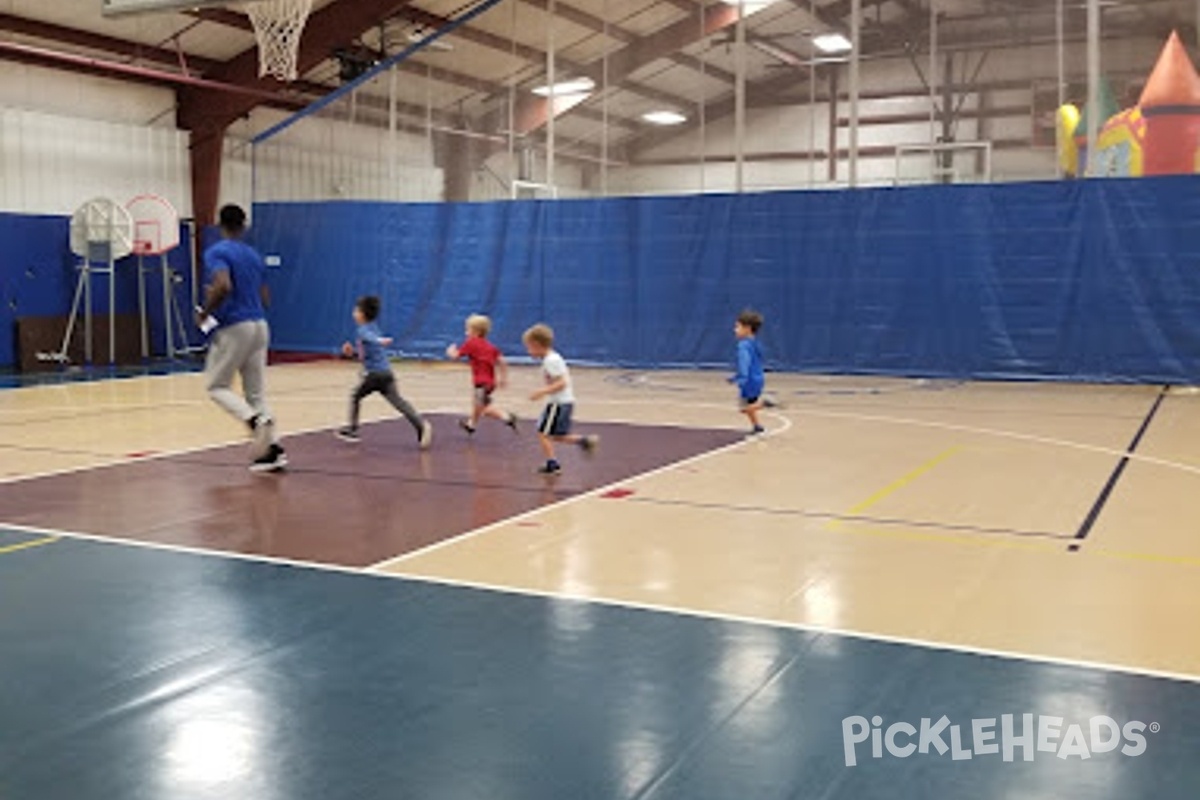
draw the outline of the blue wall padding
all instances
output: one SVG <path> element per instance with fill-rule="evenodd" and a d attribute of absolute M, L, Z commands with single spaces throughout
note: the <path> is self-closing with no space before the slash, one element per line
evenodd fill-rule
<path fill-rule="evenodd" d="M 520 333 L 539 319 L 554 325 L 562 351 L 574 360 L 642 366 L 727 364 L 732 359 L 732 318 L 744 305 L 759 308 L 768 318 L 762 337 L 770 365 L 778 369 L 847 373 L 1169 382 L 1200 381 L 1200 178 L 1172 178 L 848 191 L 470 204 L 398 204 L 347 202 L 260 204 L 254 211 L 254 240 L 266 253 L 282 256 L 282 267 L 271 276 L 277 301 L 271 317 L 277 349 L 329 352 L 348 336 L 353 298 L 367 292 L 383 296 L 383 326 L 406 354 L 436 356 L 461 333 L 462 319 L 475 310 L 493 316 L 496 342 L 509 354 L 521 354 Z"/>
<path fill-rule="evenodd" d="M 329 352 L 350 334 L 349 311 L 357 294 L 378 293 L 384 301 L 383 326 L 406 354 L 438 356 L 471 312 L 489 313 L 496 323 L 495 341 L 509 354 L 521 354 L 520 333 L 539 319 L 555 326 L 562 351 L 574 360 L 640 366 L 728 364 L 732 355 L 731 320 L 742 306 L 755 306 L 768 317 L 762 337 L 770 365 L 778 369 L 850 373 L 1169 382 L 1200 381 L 1200 178 L 1170 178 L 875 190 L 472 204 L 397 204 L 346 202 L 263 204 L 254 209 L 254 240 L 266 253 L 282 256 L 282 267 L 271 275 L 277 302 L 271 314 L 276 348 Z"/>
<path fill-rule="evenodd" d="M 15 322 L 20 317 L 68 315 L 76 286 L 78 260 L 69 249 L 69 219 L 65 217 L 12 214 L 0 214 L 0 368 L 12 368 L 16 363 Z M 128 258 L 117 263 L 117 314 L 137 313 L 136 259 Z M 148 314 L 150 320 L 152 352 L 162 354 L 163 348 L 162 284 L 156 272 L 147 276 Z M 175 287 L 183 313 L 188 314 L 190 291 L 189 229 L 181 227 L 182 245 L 168 255 L 174 270 L 185 276 L 185 282 Z M 98 276 L 93 279 L 93 309 L 97 314 L 108 315 L 108 276 Z M 189 335 L 199 339 L 189 318 L 187 328 Z"/>

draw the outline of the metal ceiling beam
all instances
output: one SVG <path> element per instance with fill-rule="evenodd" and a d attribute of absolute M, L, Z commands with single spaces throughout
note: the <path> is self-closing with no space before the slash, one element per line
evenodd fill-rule
<path fill-rule="evenodd" d="M 193 87 L 224 94 L 232 94 L 252 98 L 259 103 L 266 103 L 279 107 L 297 110 L 305 105 L 302 100 L 279 93 L 223 83 L 195 76 L 53 50 L 46 48 L 12 42 L 0 42 L 0 59 L 111 78 L 167 87 Z"/>
<path fill-rule="evenodd" d="M 0 13 L 0 30 L 46 41 L 70 45 L 74 47 L 121 56 L 134 63 L 147 62 L 177 67 L 181 64 L 179 51 L 129 41 L 61 25 Z M 192 55 L 185 55 L 186 63 L 200 73 L 212 72 L 221 62 Z"/>
<path fill-rule="evenodd" d="M 451 35 L 503 54 L 513 55 L 534 63 L 544 63 L 546 54 L 542 51 L 468 25 L 461 25 Z M 482 80 L 473 76 L 451 70 L 434 67 L 428 77 L 441 82 L 494 96 L 508 94 L 508 88 L 500 83 Z M 435 30 L 449 24 L 451 20 L 412 6 L 399 9 L 395 17 L 423 27 Z M 229 26 L 250 29 L 248 17 L 224 10 L 205 9 L 188 13 L 205 20 Z M 399 70 L 418 76 L 427 77 L 427 71 L 423 62 L 405 60 L 398 65 Z M 641 126 L 627 118 L 609 114 L 608 121 L 631 129 Z M 661 94 L 650 88 L 629 87 L 631 91 L 644 93 L 652 99 L 661 99 Z M 584 117 L 596 122 L 603 122 L 604 116 L 598 112 L 582 112 Z M 559 59 L 567 69 L 582 69 L 582 65 Z"/>
<path fill-rule="evenodd" d="M 555 9 L 558 16 L 589 30 L 626 44 L 632 43 L 639 39 L 641 35 L 613 23 L 592 15 L 566 3 L 556 2 Z M 669 60 L 693 70 L 701 71 L 700 59 L 683 53 L 677 53 L 666 56 Z M 735 79 L 733 73 L 711 65 L 704 65 L 704 73 L 731 86 Z M 696 5 L 690 0 L 678 0 L 672 4 L 689 14 L 695 13 Z M 528 5 L 543 11 L 548 8 L 549 0 L 520 0 Z"/>
<path fill-rule="evenodd" d="M 453 35 L 500 53 L 516 55 L 535 65 L 545 64 L 547 54 L 539 49 L 515 42 L 479 29 L 464 25 L 456 29 Z M 398 16 L 425 27 L 437 29 L 449 24 L 450 20 L 414 7 L 407 7 Z M 676 104 L 684 101 L 676 95 L 630 81 L 622 88 L 657 102 Z M 565 70 L 573 74 L 583 74 L 587 68 L 581 63 L 559 57 L 558 64 Z M 576 15 L 581 15 L 591 22 L 601 23 L 583 12 L 575 11 Z M 528 4 L 543 9 L 545 4 L 533 0 Z M 561 11 L 563 7 L 560 3 L 556 8 Z"/>
<path fill-rule="evenodd" d="M 690 15 L 626 46 L 609 55 L 606 60 L 593 61 L 574 77 L 590 77 L 597 85 L 620 86 L 632 73 L 653 62 L 666 57 L 701 39 L 735 24 L 739 16 L 738 6 L 719 3 L 706 9 L 696 7 Z M 518 121 L 517 131 L 522 135 L 540 129 L 548 121 L 551 105 L 547 98 L 524 96 L 519 101 L 515 117 Z M 675 97 L 672 103 L 686 107 L 694 103 Z M 556 117 L 572 112 L 578 105 L 565 110 L 560 110 Z M 672 101 L 670 95 L 663 100 Z"/>

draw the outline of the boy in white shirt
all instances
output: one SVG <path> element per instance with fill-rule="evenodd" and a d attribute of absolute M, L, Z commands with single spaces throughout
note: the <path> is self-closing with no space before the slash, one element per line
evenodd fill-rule
<path fill-rule="evenodd" d="M 529 355 L 542 362 L 545 385 L 530 396 L 532 400 L 546 399 L 547 404 L 541 415 L 538 426 L 539 440 L 546 462 L 538 471 L 544 474 L 555 474 L 561 471 L 561 466 L 555 458 L 554 442 L 563 442 L 575 444 L 590 454 L 600 441 L 596 435 L 583 436 L 571 433 L 572 413 L 575 400 L 569 370 L 563 357 L 553 349 L 554 335 L 552 329 L 544 324 L 537 324 L 527 330 L 522 337 Z"/>

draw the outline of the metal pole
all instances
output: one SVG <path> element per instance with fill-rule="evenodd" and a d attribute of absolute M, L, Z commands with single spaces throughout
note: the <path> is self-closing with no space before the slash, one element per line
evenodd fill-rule
<path fill-rule="evenodd" d="M 701 12 L 698 17 L 700 27 L 699 32 L 700 40 L 704 42 L 704 48 L 700 57 L 700 70 L 701 74 L 699 107 L 698 111 L 699 117 L 699 190 L 702 195 L 706 190 L 706 125 L 707 121 L 706 106 L 706 58 L 710 45 L 705 33 L 705 21 L 707 13 L 707 0 L 701 0 L 700 6 Z"/>
<path fill-rule="evenodd" d="M 515 75 L 509 79 L 508 114 L 508 143 L 509 188 L 510 196 L 514 196 L 512 190 L 512 184 L 519 176 L 520 171 L 517 162 L 515 143 L 515 119 L 516 89 L 517 79 Z M 511 3 L 510 53 L 512 60 L 516 61 L 517 2 Z"/>
<path fill-rule="evenodd" d="M 862 21 L 862 0 L 852 0 L 851 9 L 851 32 L 852 48 L 849 71 L 850 90 L 849 129 L 849 184 L 851 188 L 858 186 L 859 123 L 860 83 L 861 79 L 860 72 L 861 25 Z"/>
<path fill-rule="evenodd" d="M 115 262 L 110 253 L 110 258 L 108 264 L 108 289 L 109 311 L 108 315 L 109 329 L 109 365 L 115 364 L 115 318 L 116 294 L 115 279 L 116 275 L 115 270 Z"/>
<path fill-rule="evenodd" d="M 173 271 L 170 266 L 168 257 L 165 253 L 160 255 L 163 287 L 163 301 L 166 354 L 168 359 L 173 359 L 176 354 L 173 329 L 171 324 L 173 303 Z"/>
<path fill-rule="evenodd" d="M 816 185 L 816 121 L 815 117 L 816 105 L 816 65 L 815 58 L 810 51 L 809 90 L 809 106 L 808 110 L 809 124 L 809 188 L 813 189 Z"/>
<path fill-rule="evenodd" d="M 1087 11 L 1088 38 L 1087 44 L 1088 77 L 1089 85 L 1087 147 L 1087 175 L 1092 175 L 1095 162 L 1096 145 L 1100 124 L 1100 87 L 1101 77 L 1100 32 L 1100 7 L 1099 0 L 1088 0 Z"/>
<path fill-rule="evenodd" d="M 744 192 L 744 145 L 745 121 L 746 55 L 745 0 L 739 0 L 736 28 L 735 61 L 735 190 L 739 193 Z"/>
<path fill-rule="evenodd" d="M 938 0 L 930 0 L 930 51 L 929 74 L 930 108 L 930 145 L 938 145 L 938 127 L 937 123 L 938 103 L 938 88 L 940 72 L 938 60 Z M 930 183 L 935 182 L 939 157 L 936 150 L 930 149 Z"/>
<path fill-rule="evenodd" d="M 137 274 L 139 309 L 141 342 L 141 353 L 143 360 L 149 358 L 148 322 L 144 260 L 140 253 L 137 257 Z M 167 327 L 169 332 L 169 314 L 167 318 L 168 323 Z"/>
<path fill-rule="evenodd" d="M 554 168 L 555 164 L 555 120 L 557 109 L 557 99 L 555 65 L 556 67 L 554 25 L 556 10 L 556 0 L 548 0 L 547 11 L 549 18 L 547 26 L 547 84 L 549 88 L 547 127 L 547 143 L 545 183 L 552 188 L 555 184 Z"/>
<path fill-rule="evenodd" d="M 1057 156 L 1062 150 L 1064 143 L 1060 140 L 1061 136 L 1057 116 L 1057 110 L 1062 108 L 1066 102 L 1065 39 L 1065 17 L 1064 0 L 1056 0 L 1057 71 L 1057 104 L 1055 120 L 1056 156 L 1056 177 L 1060 179 L 1064 177 L 1064 170 L 1062 164 L 1062 159 Z"/>
<path fill-rule="evenodd" d="M 386 195 L 388 199 L 398 199 L 398 154 L 397 129 L 398 125 L 397 112 L 397 67 L 393 66 L 389 71 L 388 143 L 389 149 L 388 163 L 389 177 L 389 185 Z"/>
<path fill-rule="evenodd" d="M 602 8 L 603 22 L 604 50 L 602 57 L 602 128 L 601 151 L 601 197 L 607 197 L 608 193 L 609 116 L 608 76 L 609 62 L 609 15 L 608 0 L 604 0 Z"/>
<path fill-rule="evenodd" d="M 808 110 L 809 124 L 809 188 L 813 189 L 816 185 L 816 123 L 815 119 L 816 101 L 816 55 L 813 43 L 815 34 L 809 31 L 809 106 Z M 810 0 L 809 9 L 809 14 L 812 21 L 816 21 L 816 0 Z"/>

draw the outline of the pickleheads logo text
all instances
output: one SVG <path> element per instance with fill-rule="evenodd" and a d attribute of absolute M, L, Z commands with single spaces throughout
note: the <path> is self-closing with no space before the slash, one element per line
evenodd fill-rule
<path fill-rule="evenodd" d="M 1089 759 L 1095 755 L 1118 752 L 1125 757 L 1140 757 L 1147 749 L 1147 733 L 1158 733 L 1158 724 L 1132 721 L 1121 724 L 1109 716 L 1094 716 L 1085 723 L 1068 723 L 1061 717 L 1025 713 L 1021 715 L 1006 714 L 996 718 L 973 719 L 963 725 L 955 724 L 944 715 L 938 719 L 923 718 L 916 724 L 896 720 L 885 727 L 883 717 L 850 716 L 842 720 L 842 728 L 846 767 L 855 767 L 861 758 L 881 759 L 885 757 L 907 758 L 915 755 L 945 757 L 958 761 L 981 757 L 1000 756 L 1005 763 L 1017 760 L 1032 761 L 1042 753 L 1062 759 Z"/>

